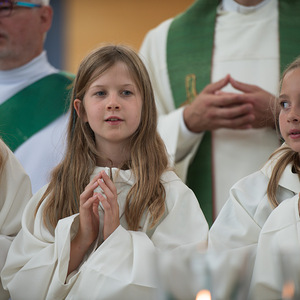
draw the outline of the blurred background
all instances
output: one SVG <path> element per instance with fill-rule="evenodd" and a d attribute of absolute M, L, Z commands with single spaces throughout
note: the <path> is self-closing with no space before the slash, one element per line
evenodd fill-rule
<path fill-rule="evenodd" d="M 159 24 L 163 21 L 174 16 L 183 11 L 195 1 L 193 0 L 106 0 L 51 0 L 50 3 L 54 11 L 54 17 L 52 27 L 48 34 L 45 46 L 48 54 L 49 61 L 56 67 L 76 74 L 80 62 L 89 52 L 100 44 L 105 42 L 118 43 L 125 43 L 131 46 L 138 51 L 145 36 L 148 31 Z"/>

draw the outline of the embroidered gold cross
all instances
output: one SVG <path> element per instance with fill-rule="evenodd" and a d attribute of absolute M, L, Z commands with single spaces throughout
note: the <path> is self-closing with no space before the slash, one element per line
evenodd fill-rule
<path fill-rule="evenodd" d="M 194 74 L 188 74 L 185 79 L 186 97 L 187 95 L 186 101 L 185 101 L 180 105 L 183 106 L 184 106 L 192 103 L 197 94 L 196 87 L 196 75 Z"/>

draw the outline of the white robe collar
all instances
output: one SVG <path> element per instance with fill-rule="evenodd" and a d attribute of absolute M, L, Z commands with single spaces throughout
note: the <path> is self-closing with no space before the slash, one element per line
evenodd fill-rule
<path fill-rule="evenodd" d="M 260 3 L 254 6 L 244 6 L 240 4 L 233 0 L 222 0 L 222 9 L 225 11 L 234 11 L 242 14 L 246 14 L 251 13 L 258 10 L 272 0 L 264 0 Z"/>
<path fill-rule="evenodd" d="M 292 172 L 292 166 L 290 163 L 285 169 L 279 181 L 279 185 L 292 191 L 297 194 L 300 193 L 300 183 L 298 175 Z M 263 168 L 260 170 L 269 178 L 270 178 L 274 167 L 277 161 L 280 156 L 280 154 L 279 154 L 267 162 Z M 285 142 L 281 147 L 286 146 Z"/>
<path fill-rule="evenodd" d="M 113 179 L 113 182 L 125 182 L 129 185 L 133 185 L 135 181 L 134 178 L 132 171 L 130 169 L 128 170 L 121 170 L 117 168 L 100 167 L 96 167 L 93 172 L 91 176 L 91 179 L 98 174 L 103 170 L 105 170 L 106 174 L 110 177 L 110 175 Z"/>
<path fill-rule="evenodd" d="M 102 167 L 96 166 L 93 172 L 90 177 L 91 181 L 97 174 L 103 170 L 104 170 L 109 177 L 112 172 L 112 174 L 113 182 L 117 184 L 118 183 L 131 185 L 132 186 L 136 181 L 133 173 L 131 169 L 125 170 L 121 170 L 117 168 Z M 162 173 L 161 177 L 161 181 L 164 182 L 168 182 L 176 180 L 178 180 L 178 176 L 173 172 L 170 170 L 171 171 L 166 171 Z"/>
<path fill-rule="evenodd" d="M 26 64 L 20 67 L 10 70 L 0 70 L 0 104 L 2 103 L 22 89 L 36 81 L 50 74 L 58 72 L 58 70 L 49 63 L 47 58 L 47 54 L 45 49 L 41 54 Z"/>

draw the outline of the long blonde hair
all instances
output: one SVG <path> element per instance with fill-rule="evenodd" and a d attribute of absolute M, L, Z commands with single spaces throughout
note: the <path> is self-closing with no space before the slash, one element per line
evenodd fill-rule
<path fill-rule="evenodd" d="M 280 148 L 273 153 L 270 157 L 271 160 L 275 156 L 279 156 L 274 167 L 268 184 L 267 191 L 268 198 L 274 208 L 278 206 L 279 204 L 276 198 L 276 193 L 278 188 L 278 184 L 281 177 L 286 167 L 291 164 L 293 173 L 297 173 L 300 181 L 300 160 L 299 153 L 294 151 L 287 145 Z M 300 68 L 300 57 L 298 57 L 286 68 L 281 77 L 280 84 L 280 91 L 281 89 L 283 80 L 287 73 L 297 68 Z M 279 105 L 279 103 L 276 104 Z"/>
<path fill-rule="evenodd" d="M 107 45 L 96 49 L 92 52 L 81 62 L 74 84 L 70 106 L 70 116 L 68 128 L 67 147 L 64 159 L 52 172 L 51 179 L 47 189 L 39 203 L 37 209 L 47 197 L 43 216 L 45 224 L 50 223 L 54 228 L 59 219 L 69 216 L 79 211 L 79 198 L 86 186 L 90 181 L 90 177 L 96 165 L 96 158 L 100 156 L 95 145 L 94 135 L 88 123 L 84 123 L 77 115 L 74 109 L 74 100 L 79 98 L 82 102 L 88 87 L 102 74 L 116 63 L 121 61 L 127 65 L 128 69 L 140 92 L 143 101 L 140 124 L 130 140 L 130 146 L 131 160 L 123 163 L 131 169 L 136 180 L 129 192 L 126 199 L 125 214 L 129 229 L 138 230 L 141 217 L 147 209 L 151 215 L 151 226 L 155 225 L 163 215 L 165 210 L 165 190 L 161 180 L 161 175 L 168 167 L 168 158 L 164 144 L 157 132 L 157 115 L 153 91 L 147 70 L 136 52 L 126 45 Z M 84 105 L 80 105 L 80 116 L 85 114 Z"/>

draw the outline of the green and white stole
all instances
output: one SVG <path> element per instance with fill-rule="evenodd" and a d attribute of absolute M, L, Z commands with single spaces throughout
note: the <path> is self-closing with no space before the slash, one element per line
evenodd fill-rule
<path fill-rule="evenodd" d="M 13 152 L 23 143 L 36 133 L 48 125 L 68 110 L 68 99 L 74 76 L 68 73 L 60 71 L 62 72 L 51 74 L 33 83 L 22 90 L 0 105 L 0 136 Z"/>
<path fill-rule="evenodd" d="M 190 102 L 205 86 L 211 82 L 212 56 L 212 51 L 214 43 L 214 30 L 216 18 L 216 9 L 220 0 L 197 0 L 186 11 L 174 18 L 170 26 L 167 39 L 167 62 L 169 78 L 175 105 L 178 108 L 186 102 Z M 213 223 L 214 218 L 213 199 L 213 188 L 212 169 L 211 132 L 207 131 L 204 135 L 203 139 L 199 146 L 194 159 L 189 168 L 187 178 L 187 185 L 194 191 L 209 225 Z M 300 54 L 300 0 L 279 0 L 279 9 L 280 63 L 281 71 Z"/>

